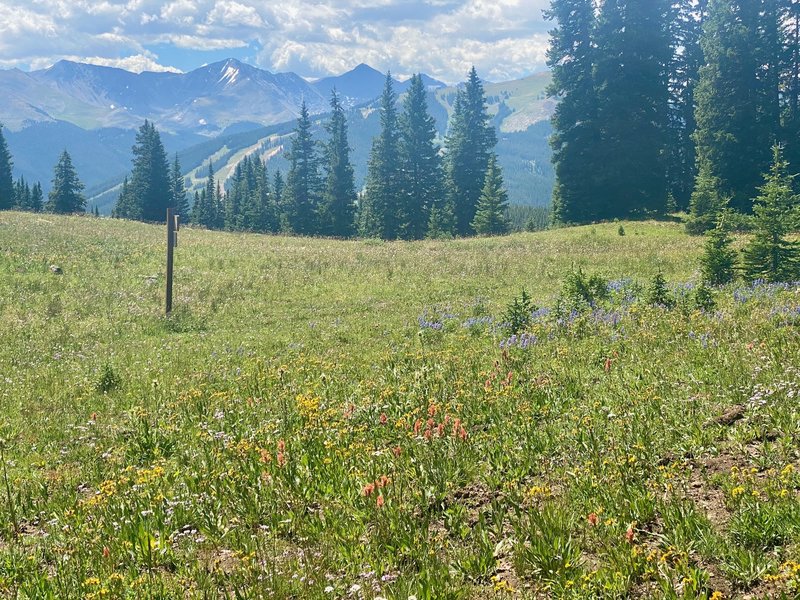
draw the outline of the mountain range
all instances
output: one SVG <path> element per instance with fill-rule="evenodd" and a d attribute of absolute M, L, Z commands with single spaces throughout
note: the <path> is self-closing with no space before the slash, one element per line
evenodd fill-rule
<path fill-rule="evenodd" d="M 350 138 L 358 185 L 362 185 L 371 141 L 379 129 L 377 103 L 387 76 L 363 63 L 342 75 L 309 81 L 293 73 L 272 73 L 230 58 L 186 73 L 133 73 L 120 69 L 62 60 L 47 69 L 25 73 L 17 69 L 0 70 L 0 118 L 15 164 L 15 176 L 23 175 L 27 181 L 41 181 L 47 191 L 58 154 L 66 147 L 87 189 L 90 204 L 108 212 L 116 199 L 118 184 L 130 169 L 131 151 L 137 129 L 146 118 L 156 123 L 168 153 L 178 153 L 191 186 L 201 185 L 206 163 L 211 159 L 223 179 L 245 155 L 259 151 L 268 162 L 270 170 L 287 168 L 283 154 L 302 101 L 316 118 L 319 137 L 332 90 L 336 89 L 348 111 Z M 546 140 L 550 133 L 548 121 L 555 103 L 544 94 L 550 76 L 546 72 L 517 81 L 486 84 L 487 101 L 499 133 L 498 155 L 504 170 L 512 204 L 543 204 L 548 201 L 553 177 Z M 422 74 L 429 93 L 429 105 L 443 139 L 457 89 Z M 407 89 L 408 80 L 394 80 L 395 89 L 400 95 Z"/>

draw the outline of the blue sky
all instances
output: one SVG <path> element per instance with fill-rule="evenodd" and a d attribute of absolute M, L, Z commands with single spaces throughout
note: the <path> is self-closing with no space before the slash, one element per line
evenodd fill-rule
<path fill-rule="evenodd" d="M 505 81 L 543 69 L 549 24 L 541 16 L 549 0 L 168 0 L 2 0 L 0 7 L 0 68 L 39 69 L 65 58 L 134 70 L 189 70 L 230 56 L 272 71 L 292 71 L 309 78 L 341 73 L 363 62 L 383 71 L 390 69 L 400 77 L 421 71 L 448 82 L 461 81 L 473 63 L 484 79 Z"/>

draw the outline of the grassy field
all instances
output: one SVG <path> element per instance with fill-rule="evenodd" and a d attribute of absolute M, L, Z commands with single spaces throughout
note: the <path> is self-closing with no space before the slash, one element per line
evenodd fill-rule
<path fill-rule="evenodd" d="M 800 593 L 800 342 L 800 294 L 797 286 L 736 285 L 714 291 L 715 308 L 699 311 L 693 298 L 701 240 L 683 235 L 680 224 L 648 222 L 600 225 L 491 239 L 416 243 L 349 242 L 231 234 L 183 229 L 176 253 L 176 311 L 168 321 L 162 317 L 164 228 L 119 221 L 0 212 L 0 598 L 397 598 L 796 598 Z M 552 310 L 566 275 L 576 267 L 609 279 L 610 298 L 582 311 Z M 502 326 L 506 306 L 524 287 L 540 309 L 524 333 L 513 338 Z M 648 306 L 642 289 L 660 269 L 673 287 L 674 308 Z"/>

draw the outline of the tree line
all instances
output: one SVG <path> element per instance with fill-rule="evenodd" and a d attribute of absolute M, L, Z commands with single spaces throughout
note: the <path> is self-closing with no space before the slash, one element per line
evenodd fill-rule
<path fill-rule="evenodd" d="M 773 144 L 783 145 L 789 172 L 800 172 L 800 3 L 796 0 L 593 0 L 553 0 L 547 16 L 555 22 L 547 58 L 554 77 L 548 93 L 560 99 L 553 118 L 554 132 L 551 142 L 556 179 L 553 201 L 554 220 L 564 223 L 582 223 L 605 219 L 633 217 L 690 209 L 695 217 L 710 209 L 714 216 L 700 230 L 713 226 L 719 206 L 706 207 L 712 194 L 738 212 L 751 213 L 765 173 L 770 171 Z"/>
<path fill-rule="evenodd" d="M 78 177 L 69 154 L 66 150 L 62 152 L 55 166 L 51 190 L 45 199 L 40 181 L 31 185 L 21 175 L 15 182 L 12 177 L 13 159 L 2 131 L 3 127 L 0 123 L 0 210 L 8 210 L 12 209 L 25 211 L 61 213 L 65 214 L 85 211 L 86 201 L 83 195 L 84 186 Z"/>
<path fill-rule="evenodd" d="M 387 75 L 379 106 L 381 128 L 372 145 L 364 191 L 356 190 L 345 108 L 334 89 L 322 140 L 315 139 L 308 109 L 303 102 L 287 154 L 289 168 L 285 176 L 279 171 L 270 176 L 266 162 L 257 154 L 244 157 L 224 186 L 216 177 L 213 164 L 209 162 L 206 183 L 189 203 L 177 157 L 170 168 L 154 125 L 146 122 L 137 135 L 131 176 L 125 180 L 113 216 L 151 221 L 163 221 L 166 207 L 171 205 L 197 225 L 215 229 L 327 236 L 345 238 L 357 236 L 391 239 L 500 234 L 509 231 L 508 200 L 494 150 L 496 135 L 488 113 L 483 86 L 474 68 L 456 96 L 450 126 L 442 148 L 438 142 L 434 119 L 429 113 L 426 89 L 421 76 L 415 75 L 401 104 L 393 86 L 392 74 Z"/>

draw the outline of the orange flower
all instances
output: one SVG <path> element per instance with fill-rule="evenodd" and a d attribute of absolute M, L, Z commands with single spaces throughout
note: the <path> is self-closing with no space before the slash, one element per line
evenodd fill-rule
<path fill-rule="evenodd" d="M 362 492 L 362 496 L 369 497 L 373 492 L 375 488 L 375 484 L 373 483 L 368 483 L 363 487 Z"/>
<path fill-rule="evenodd" d="M 90 421 L 95 422 L 97 418 L 97 414 L 96 412 L 92 412 L 90 416 Z"/>
<path fill-rule="evenodd" d="M 595 512 L 591 512 L 587 517 L 588 522 L 593 526 L 599 525 L 598 524 L 599 520 L 598 516 Z"/>
<path fill-rule="evenodd" d="M 400 446 L 396 446 L 393 450 L 394 455 L 395 457 L 399 457 L 402 453 L 402 449 Z"/>
<path fill-rule="evenodd" d="M 279 452 L 283 453 L 285 450 L 286 445 L 284 440 L 282 439 L 278 441 L 277 446 Z"/>
<path fill-rule="evenodd" d="M 612 359 L 609 357 L 605 359 L 604 368 L 605 372 L 609 372 L 611 368 L 612 364 Z"/>
<path fill-rule="evenodd" d="M 282 467 L 286 464 L 286 460 L 285 455 L 283 452 L 278 452 L 277 457 L 277 464 Z"/>
<path fill-rule="evenodd" d="M 414 426 L 414 435 L 418 435 L 422 425 L 422 423 L 421 419 L 417 419 Z"/>
<path fill-rule="evenodd" d="M 383 425 L 387 424 L 388 420 L 388 418 L 386 414 L 381 412 L 380 419 L 379 418 L 381 425 Z"/>
<path fill-rule="evenodd" d="M 108 558 L 110 555 L 110 551 L 108 547 L 104 545 L 103 550 L 103 556 L 104 558 Z"/>
<path fill-rule="evenodd" d="M 462 425 L 459 430 L 459 438 L 463 441 L 467 440 L 468 435 L 466 430 L 463 425 Z"/>
<path fill-rule="evenodd" d="M 378 507 L 379 508 L 383 507 L 385 503 L 384 497 L 382 495 L 378 495 L 377 500 L 376 498 L 376 503 Z"/>
<path fill-rule="evenodd" d="M 260 452 L 260 461 L 264 463 L 268 463 L 271 462 L 272 458 L 271 454 L 265 449 L 261 449 Z"/>
<path fill-rule="evenodd" d="M 633 543 L 635 534 L 634 533 L 634 527 L 635 523 L 631 523 L 628 528 L 625 534 L 625 539 L 627 543 L 631 544 Z"/>

